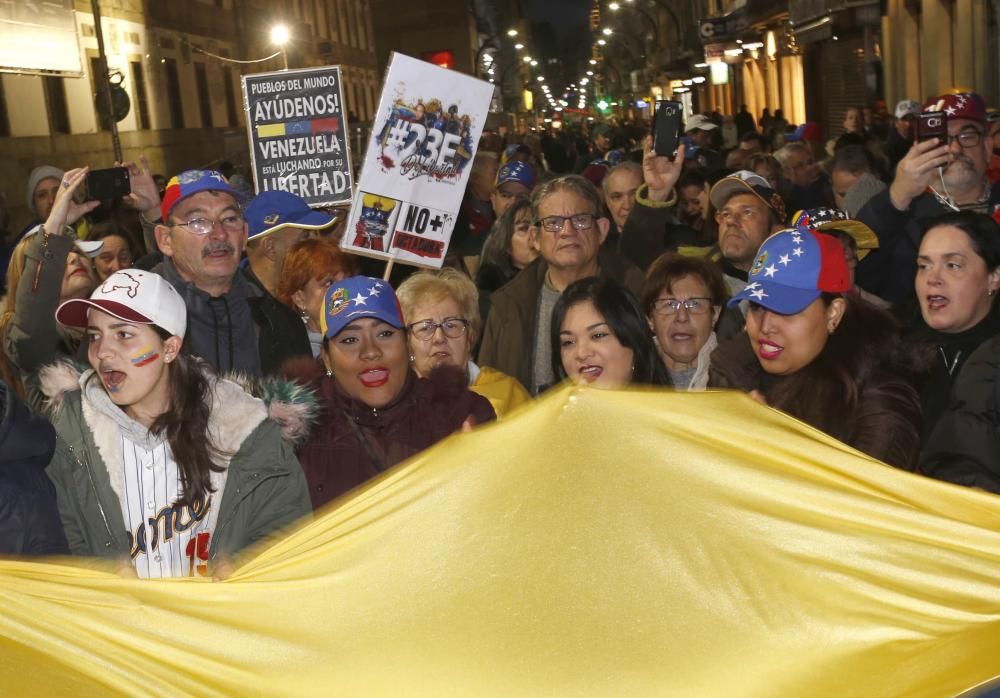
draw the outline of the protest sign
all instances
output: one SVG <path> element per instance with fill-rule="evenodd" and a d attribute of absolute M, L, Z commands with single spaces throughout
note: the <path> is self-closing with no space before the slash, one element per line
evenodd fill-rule
<path fill-rule="evenodd" d="M 255 188 L 257 192 L 280 190 L 296 194 L 315 207 L 346 203 L 351 200 L 353 184 L 344 113 L 340 68 L 335 65 L 318 68 L 262 73 L 243 76 L 243 93 Z"/>
<path fill-rule="evenodd" d="M 345 251 L 422 266 L 441 268 L 455 224 L 494 88 L 492 84 L 394 52 L 390 60 L 347 229 L 341 244 Z"/>

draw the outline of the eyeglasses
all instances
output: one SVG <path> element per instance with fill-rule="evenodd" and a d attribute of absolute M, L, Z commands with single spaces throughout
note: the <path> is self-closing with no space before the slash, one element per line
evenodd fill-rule
<path fill-rule="evenodd" d="M 219 223 L 225 231 L 230 233 L 242 231 L 244 224 L 244 219 L 242 215 L 233 213 L 216 220 L 212 220 L 204 218 L 195 218 L 184 222 L 174 223 L 168 223 L 168 227 L 182 227 L 187 229 L 191 233 L 195 235 L 202 236 L 209 234 L 213 229 L 216 223 Z"/>
<path fill-rule="evenodd" d="M 557 216 L 559 215 L 548 216 L 535 222 L 535 226 L 541 226 L 545 231 L 553 233 L 561 232 L 564 228 L 566 221 L 570 221 L 573 228 L 578 231 L 584 231 L 589 229 L 593 226 L 595 218 L 595 214 L 585 213 L 580 213 L 569 216 Z"/>
<path fill-rule="evenodd" d="M 434 336 L 439 327 L 445 336 L 445 337 L 454 339 L 462 337 L 467 333 L 470 323 L 466 320 L 462 318 L 446 318 L 441 323 L 437 323 L 427 320 L 411 324 L 408 327 L 413 336 L 423 341 L 430 341 Z"/>
<path fill-rule="evenodd" d="M 665 316 L 671 316 L 676 314 L 682 306 L 693 315 L 703 315 L 709 313 L 712 308 L 712 302 L 710 298 L 700 297 L 692 297 L 694 298 L 682 299 L 672 298 L 658 299 L 654 304 L 654 309 L 657 314 Z"/>
<path fill-rule="evenodd" d="M 947 146 L 957 140 L 963 149 L 968 149 L 976 147 L 980 145 L 983 137 L 983 133 L 974 129 L 963 131 L 956 135 L 951 135 L 947 136 Z"/>

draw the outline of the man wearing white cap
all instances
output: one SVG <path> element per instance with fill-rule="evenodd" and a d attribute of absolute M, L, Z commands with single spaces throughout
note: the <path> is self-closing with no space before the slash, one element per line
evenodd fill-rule
<path fill-rule="evenodd" d="M 701 114 L 695 114 L 686 122 L 686 138 L 692 146 L 689 157 L 693 158 L 706 173 L 711 173 L 722 169 L 725 164 L 723 156 L 713 149 L 713 132 L 719 128 L 712 120 Z"/>
<path fill-rule="evenodd" d="M 902 100 L 896 106 L 894 114 L 895 118 L 885 143 L 885 152 L 890 161 L 890 172 L 894 171 L 897 164 L 906 154 L 913 145 L 915 125 L 917 116 L 920 112 L 920 104 L 912 100 Z"/>

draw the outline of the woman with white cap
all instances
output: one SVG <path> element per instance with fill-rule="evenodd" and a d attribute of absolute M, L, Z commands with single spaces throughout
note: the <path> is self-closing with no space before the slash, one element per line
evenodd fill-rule
<path fill-rule="evenodd" d="M 81 374 L 67 362 L 43 368 L 40 382 L 57 436 L 56 453 L 47 471 L 55 484 L 60 515 L 71 551 L 77 555 L 116 558 L 142 578 L 213 575 L 211 567 L 310 512 L 305 480 L 289 439 L 304 436 L 314 403 L 265 404 L 231 381 L 218 378 L 208 366 L 186 350 L 187 311 L 183 299 L 168 282 L 155 273 L 131 269 L 114 273 L 87 299 L 72 299 L 60 305 L 55 317 L 65 326 L 87 330 L 89 369 Z"/>
<path fill-rule="evenodd" d="M 75 298 L 87 298 L 94 288 L 95 278 L 90 259 L 99 252 L 104 243 L 78 240 L 71 226 L 83 216 L 99 205 L 98 201 L 76 202 L 73 196 L 86 179 L 88 168 L 84 167 L 65 172 L 46 221 L 29 231 L 14 249 L 8 269 L 8 294 L 0 321 L 0 338 L 4 353 L 0 360 L 0 378 L 4 378 L 18 394 L 26 395 L 22 383 L 42 366 L 62 356 L 74 356 L 83 333 L 58 327 L 53 318 L 53 313 L 60 302 Z"/>
<path fill-rule="evenodd" d="M 898 327 L 889 314 L 851 294 L 851 278 L 843 247 L 836 237 L 803 228 L 781 230 L 765 240 L 748 275 L 748 286 L 729 301 L 730 305 L 749 300 L 745 335 L 736 335 L 712 354 L 709 387 L 736 387 L 877 459 L 904 469 L 914 468 L 920 445 L 921 408 L 907 355 L 901 350 Z"/>

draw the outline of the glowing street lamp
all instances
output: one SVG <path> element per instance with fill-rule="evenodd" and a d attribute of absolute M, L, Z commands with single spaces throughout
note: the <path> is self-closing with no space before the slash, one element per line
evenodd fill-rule
<path fill-rule="evenodd" d="M 613 30 L 609 27 L 605 27 L 607 28 L 602 29 L 602 33 L 606 36 L 610 36 L 613 34 Z"/>
<path fill-rule="evenodd" d="M 290 33 L 286 25 L 280 24 L 271 28 L 270 37 L 272 44 L 278 46 L 282 54 L 284 65 L 284 69 L 288 70 L 288 60 L 285 48 L 290 39 Z"/>
<path fill-rule="evenodd" d="M 518 33 L 516 29 L 509 29 L 506 34 L 510 37 L 514 37 L 518 35 Z"/>
<path fill-rule="evenodd" d="M 613 11 L 617 11 L 621 7 L 618 2 L 613 2 L 608 5 L 609 9 Z"/>
<path fill-rule="evenodd" d="M 524 45 L 521 43 L 517 43 L 513 46 L 516 50 L 520 50 L 524 48 Z"/>
<path fill-rule="evenodd" d="M 598 45 L 602 46 L 606 45 L 607 41 L 602 38 L 603 39 L 599 39 L 597 42 Z"/>

